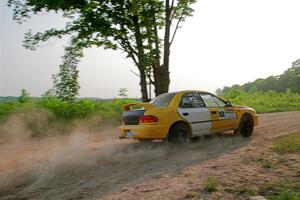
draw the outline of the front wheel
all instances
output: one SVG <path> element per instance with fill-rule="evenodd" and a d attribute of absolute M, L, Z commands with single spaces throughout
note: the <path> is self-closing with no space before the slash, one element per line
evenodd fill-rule
<path fill-rule="evenodd" d="M 240 134 L 245 137 L 249 137 L 253 134 L 254 124 L 253 126 L 253 121 L 251 117 L 252 116 L 247 115 L 245 115 L 241 118 L 238 129 L 236 131 L 235 129 L 235 134 Z"/>
<path fill-rule="evenodd" d="M 169 140 L 171 143 L 178 144 L 182 144 L 189 143 L 190 141 L 190 131 L 189 126 L 183 123 L 178 123 L 180 124 L 175 124 L 171 129 L 169 135 Z"/>

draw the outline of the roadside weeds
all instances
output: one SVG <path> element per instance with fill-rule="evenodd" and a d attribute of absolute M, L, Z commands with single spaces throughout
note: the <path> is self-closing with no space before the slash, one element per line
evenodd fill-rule
<path fill-rule="evenodd" d="M 241 199 L 247 199 L 252 196 L 259 195 L 265 196 L 269 200 L 300 200 L 300 131 L 276 138 L 272 141 L 272 145 L 257 155 L 251 153 L 243 158 L 246 163 L 256 168 L 256 173 L 251 179 L 248 175 L 249 171 L 245 171 L 244 174 L 240 174 L 242 181 L 236 183 L 231 185 L 227 183 L 230 178 L 222 178 L 219 174 L 212 176 L 210 175 L 206 178 L 203 189 L 199 194 L 193 193 L 193 195 L 188 194 L 186 198 L 190 199 L 195 197 L 207 199 L 214 199 L 215 197 L 211 198 L 207 195 L 203 196 L 204 192 L 217 194 L 211 196 L 223 197 L 229 194 L 234 198 Z M 231 176 L 235 176 L 233 173 Z"/>

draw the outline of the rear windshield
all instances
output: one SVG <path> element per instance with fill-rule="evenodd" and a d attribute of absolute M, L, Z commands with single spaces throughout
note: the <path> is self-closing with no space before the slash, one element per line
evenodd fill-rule
<path fill-rule="evenodd" d="M 177 93 L 166 93 L 162 94 L 158 96 L 149 102 L 152 104 L 156 107 L 167 107 L 171 101 L 172 99 L 176 94 Z"/>

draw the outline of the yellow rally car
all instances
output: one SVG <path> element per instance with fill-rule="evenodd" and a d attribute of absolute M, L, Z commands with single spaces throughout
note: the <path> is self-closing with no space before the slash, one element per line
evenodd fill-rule
<path fill-rule="evenodd" d="M 120 132 L 120 139 L 130 138 L 137 139 L 140 141 L 148 141 L 156 139 L 160 139 L 175 143 L 184 143 L 189 142 L 191 138 L 209 134 L 212 133 L 217 133 L 234 130 L 235 134 L 240 134 L 246 137 L 250 137 L 253 132 L 253 127 L 258 124 L 258 117 L 255 110 L 251 108 L 243 106 L 236 106 L 225 100 L 210 93 L 201 91 L 179 91 L 181 92 L 166 93 L 158 96 L 148 103 L 139 102 L 125 105 L 121 118 L 122 124 L 119 128 Z"/>

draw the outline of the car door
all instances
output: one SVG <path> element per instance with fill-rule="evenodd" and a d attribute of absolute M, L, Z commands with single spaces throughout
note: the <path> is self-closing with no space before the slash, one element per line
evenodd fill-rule
<path fill-rule="evenodd" d="M 210 111 L 206 108 L 204 103 L 199 93 L 194 92 L 192 93 L 188 93 L 184 94 L 182 98 L 178 109 L 178 113 L 186 120 L 191 124 L 192 130 L 192 135 L 194 136 L 198 136 L 202 135 L 207 134 L 210 132 L 211 128 L 211 116 Z"/>
<path fill-rule="evenodd" d="M 210 112 L 211 116 L 212 126 L 211 132 L 220 132 L 224 131 L 231 130 L 235 127 L 236 119 L 236 114 L 232 106 L 227 106 L 225 101 L 221 99 L 216 96 L 209 93 L 202 93 L 200 94 L 206 106 Z"/>

